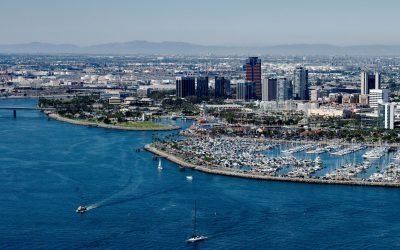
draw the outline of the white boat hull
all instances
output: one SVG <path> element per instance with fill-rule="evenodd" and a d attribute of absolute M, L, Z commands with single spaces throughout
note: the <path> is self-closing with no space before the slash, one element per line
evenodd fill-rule
<path fill-rule="evenodd" d="M 186 241 L 189 243 L 194 243 L 200 241 L 206 240 L 208 237 L 204 236 L 197 236 L 195 237 L 190 238 Z"/>

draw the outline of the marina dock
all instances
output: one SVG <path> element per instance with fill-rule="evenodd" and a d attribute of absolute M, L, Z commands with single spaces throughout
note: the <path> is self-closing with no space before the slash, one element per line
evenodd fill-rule
<path fill-rule="evenodd" d="M 397 180 L 400 175 L 400 166 L 392 163 L 387 169 L 372 175 L 368 178 L 355 178 L 360 173 L 371 167 L 367 163 L 354 165 L 350 164 L 341 167 L 330 173 L 325 176 L 312 176 L 311 174 L 320 169 L 315 167 L 315 162 L 311 161 L 298 160 L 291 158 L 282 158 L 297 166 L 295 174 L 289 175 L 276 175 L 279 168 L 279 162 L 275 165 L 269 165 L 266 171 L 260 171 L 257 168 L 255 171 L 247 170 L 239 170 L 231 167 L 217 166 L 208 163 L 200 164 L 196 164 L 187 160 L 182 158 L 182 154 L 172 154 L 158 148 L 153 144 L 149 144 L 145 146 L 146 150 L 184 167 L 207 173 L 234 177 L 255 179 L 259 180 L 278 181 L 303 183 L 316 184 L 346 185 L 363 186 L 388 187 L 400 187 L 400 182 Z M 262 157 L 260 154 L 256 154 L 260 164 Z"/>

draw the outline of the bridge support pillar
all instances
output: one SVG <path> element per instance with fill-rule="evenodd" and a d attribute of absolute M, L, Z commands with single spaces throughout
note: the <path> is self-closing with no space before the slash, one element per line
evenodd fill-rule
<path fill-rule="evenodd" d="M 16 110 L 13 110 L 13 114 L 14 120 L 16 118 L 17 114 Z"/>

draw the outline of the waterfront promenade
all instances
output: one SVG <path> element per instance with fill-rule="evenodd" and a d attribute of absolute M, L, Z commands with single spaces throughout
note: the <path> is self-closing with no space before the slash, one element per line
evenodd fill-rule
<path fill-rule="evenodd" d="M 354 178 L 350 180 L 331 180 L 325 179 L 303 178 L 290 177 L 270 176 L 260 174 L 250 173 L 237 172 L 229 170 L 220 169 L 214 168 L 210 168 L 196 165 L 186 162 L 177 156 L 169 154 L 166 152 L 156 148 L 151 144 L 147 144 L 145 147 L 146 150 L 154 154 L 162 157 L 168 160 L 184 167 L 207 173 L 212 174 L 243 178 L 272 181 L 295 182 L 299 183 L 320 184 L 343 185 L 365 186 L 386 187 L 396 188 L 400 187 L 400 183 L 380 182 L 367 181 L 360 179 Z"/>

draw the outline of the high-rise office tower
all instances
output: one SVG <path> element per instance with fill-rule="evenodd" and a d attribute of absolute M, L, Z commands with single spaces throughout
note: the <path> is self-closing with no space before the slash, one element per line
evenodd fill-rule
<path fill-rule="evenodd" d="M 240 82 L 238 83 L 237 84 L 236 91 L 238 101 L 239 100 L 248 101 L 256 99 L 256 83 L 254 82 Z"/>
<path fill-rule="evenodd" d="M 225 97 L 231 97 L 232 94 L 231 89 L 231 81 L 227 79 L 225 79 L 224 82 L 224 86 L 225 90 L 224 88 Z"/>
<path fill-rule="evenodd" d="M 261 61 L 262 60 L 257 57 L 249 57 L 247 61 L 245 66 L 246 72 L 246 82 L 255 82 L 256 86 L 256 98 L 261 98 L 262 96 L 262 92 L 261 83 L 262 85 L 261 78 Z"/>
<path fill-rule="evenodd" d="M 277 91 L 276 100 L 279 101 L 283 101 L 290 100 L 291 98 L 291 85 L 289 81 L 285 78 L 278 78 L 277 81 Z"/>
<path fill-rule="evenodd" d="M 381 74 L 379 72 L 375 72 L 375 89 L 380 89 L 381 87 Z"/>
<path fill-rule="evenodd" d="M 215 92 L 214 97 L 217 98 L 223 98 L 227 97 L 231 95 L 230 82 L 229 80 L 224 78 L 225 77 L 217 77 L 219 76 L 215 77 Z"/>
<path fill-rule="evenodd" d="M 265 101 L 272 101 L 276 100 L 277 94 L 277 79 L 275 78 L 264 78 L 262 81 L 262 100 Z"/>
<path fill-rule="evenodd" d="M 395 127 L 395 113 L 396 107 L 395 103 L 389 103 L 385 102 L 387 103 L 382 103 L 378 104 L 378 124 L 381 128 L 390 129 L 394 129 Z"/>
<path fill-rule="evenodd" d="M 208 96 L 209 83 L 208 78 L 209 77 L 197 77 L 197 86 L 196 93 L 198 98 L 200 98 Z"/>
<path fill-rule="evenodd" d="M 309 100 L 308 79 L 308 70 L 307 70 L 303 67 L 296 67 L 294 73 L 292 87 L 293 85 L 293 90 L 292 95 L 293 93 L 293 98 L 297 100 Z"/>
<path fill-rule="evenodd" d="M 368 95 L 370 90 L 376 88 L 376 84 L 375 75 L 368 73 L 370 72 L 364 71 L 361 73 L 360 79 L 361 77 L 361 95 Z M 379 78 L 378 81 L 380 81 Z"/>
<path fill-rule="evenodd" d="M 176 80 L 176 95 L 177 97 L 181 97 L 194 96 L 195 94 L 195 78 L 193 77 L 177 77 Z"/>

